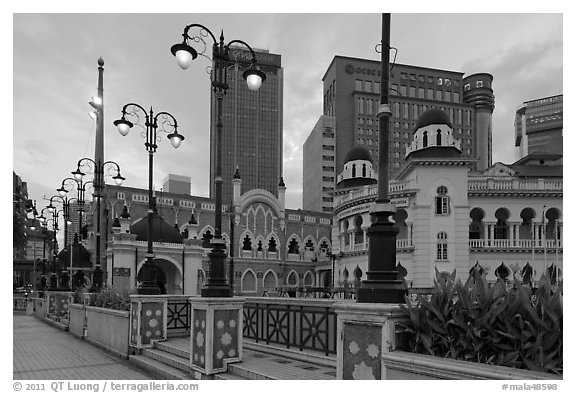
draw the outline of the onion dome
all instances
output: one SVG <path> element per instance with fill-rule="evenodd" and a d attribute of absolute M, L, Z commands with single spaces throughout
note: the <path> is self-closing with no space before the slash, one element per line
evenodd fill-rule
<path fill-rule="evenodd" d="M 157 212 L 156 208 L 154 207 L 151 217 L 152 221 L 152 241 L 157 242 L 182 243 L 181 235 L 178 229 L 166 222 Z M 148 241 L 148 216 L 146 216 L 135 222 L 130 228 L 130 233 L 135 234 L 138 241 Z"/>
<path fill-rule="evenodd" d="M 411 144 L 406 150 L 405 158 L 422 158 L 427 159 L 434 158 L 456 158 L 461 156 L 461 141 L 454 139 L 452 126 L 448 115 L 442 110 L 433 108 L 424 112 L 419 116 L 416 127 L 414 131 Z"/>
<path fill-rule="evenodd" d="M 350 150 L 346 156 L 342 172 L 338 175 L 336 188 L 344 188 L 364 186 L 378 183 L 373 168 L 372 158 L 369 150 L 361 146 L 356 146 Z"/>
<path fill-rule="evenodd" d="M 345 158 L 344 162 L 360 160 L 364 160 L 369 161 L 372 163 L 372 158 L 370 153 L 369 150 L 361 146 L 354 146 L 348 153 Z"/>
<path fill-rule="evenodd" d="M 443 124 L 447 125 L 451 128 L 453 128 L 448 115 L 444 111 L 440 109 L 433 108 L 424 112 L 419 116 L 415 130 L 424 127 L 431 125 L 438 125 Z"/>

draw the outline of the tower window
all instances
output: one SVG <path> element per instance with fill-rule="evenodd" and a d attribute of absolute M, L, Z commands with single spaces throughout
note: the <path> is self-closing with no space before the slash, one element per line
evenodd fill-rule
<path fill-rule="evenodd" d="M 447 186 L 439 186 L 437 190 L 437 195 L 435 198 L 435 211 L 436 215 L 450 215 L 449 208 L 449 197 L 447 194 Z"/>
<path fill-rule="evenodd" d="M 441 260 L 444 261 L 448 259 L 447 250 L 447 236 L 446 232 L 439 232 L 437 236 L 437 260 Z"/>

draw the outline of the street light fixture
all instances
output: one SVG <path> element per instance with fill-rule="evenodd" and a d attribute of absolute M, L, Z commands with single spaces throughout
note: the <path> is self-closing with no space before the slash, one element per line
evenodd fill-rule
<path fill-rule="evenodd" d="M 146 140 L 145 145 L 149 157 L 148 196 L 149 208 L 147 214 L 148 223 L 147 227 L 148 235 L 146 260 L 142 268 L 143 280 L 137 289 L 139 294 L 148 294 L 152 295 L 160 293 L 160 289 L 155 280 L 155 274 L 153 244 L 152 237 L 153 233 L 152 220 L 154 208 L 153 193 L 153 155 L 157 149 L 157 140 L 158 119 L 161 118 L 160 130 L 168 134 L 167 137 L 174 148 L 178 148 L 183 140 L 185 139 L 183 135 L 179 134 L 177 128 L 177 122 L 173 115 L 167 112 L 160 112 L 154 115 L 152 107 L 148 113 L 141 105 L 134 103 L 128 103 L 122 109 L 122 117 L 113 122 L 122 136 L 126 136 L 135 124 L 125 118 L 128 116 L 139 120 L 138 113 L 142 112 L 145 116 L 145 120 Z M 137 121 L 136 125 L 142 126 Z M 168 126 L 168 130 L 164 128 Z"/>
<path fill-rule="evenodd" d="M 106 166 L 111 166 L 117 173 L 112 177 L 115 181 L 117 185 L 121 185 L 125 178 L 121 175 L 119 166 L 115 161 L 98 162 L 90 158 L 84 157 L 78 161 L 76 170 L 71 172 L 75 180 L 80 184 L 88 171 L 84 172 L 81 168 L 89 168 L 90 163 L 92 164 L 94 177 L 93 179 L 94 193 L 93 195 L 96 200 L 96 215 L 95 246 L 95 265 L 93 273 L 93 286 L 96 291 L 101 289 L 103 282 L 103 274 L 101 268 L 101 200 L 103 191 L 105 186 L 104 177 L 104 171 Z M 63 192 L 63 186 L 57 192 Z M 101 105 L 95 103 L 96 106 Z M 92 102 L 95 102 L 94 97 Z"/>
<path fill-rule="evenodd" d="M 201 291 L 202 297 L 229 297 L 233 296 L 230 283 L 226 284 L 225 270 L 226 254 L 224 241 L 222 237 L 222 211 L 221 140 L 223 124 L 222 119 L 222 108 L 223 98 L 229 87 L 227 81 L 227 66 L 230 62 L 229 51 L 231 45 L 238 44 L 245 46 L 249 51 L 251 56 L 249 68 L 243 72 L 243 77 L 247 82 L 249 90 L 257 91 L 267 77 L 256 65 L 256 56 L 250 45 L 241 40 L 232 40 L 225 44 L 222 31 L 218 41 L 212 32 L 206 27 L 200 24 L 191 24 L 184 27 L 183 42 L 171 46 L 171 52 L 175 57 L 178 64 L 182 69 L 187 69 L 193 60 L 200 55 L 210 59 L 204 53 L 209 46 L 205 39 L 209 37 L 213 40 L 212 51 L 212 59 L 213 67 L 211 75 L 211 84 L 217 100 L 216 144 L 216 168 L 214 177 L 215 189 L 215 234 L 211 242 L 211 249 L 209 253 L 209 275 L 206 286 Z M 203 47 L 199 53 L 190 43 L 196 43 Z M 190 36 L 190 29 L 197 29 L 197 34 Z M 230 277 L 231 282 L 234 277 Z"/>

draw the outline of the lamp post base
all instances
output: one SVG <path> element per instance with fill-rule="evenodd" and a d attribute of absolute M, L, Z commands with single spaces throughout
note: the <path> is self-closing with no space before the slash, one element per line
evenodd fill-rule
<path fill-rule="evenodd" d="M 356 294 L 358 303 L 405 303 L 405 297 L 407 293 L 406 287 L 404 281 L 398 280 L 391 280 L 386 282 L 378 281 L 365 280 L 358 289 Z"/>
<path fill-rule="evenodd" d="M 153 282 L 143 282 L 137 289 L 137 294 L 142 295 L 160 295 L 161 291 L 159 287 Z"/>
<path fill-rule="evenodd" d="M 103 272 L 100 267 L 101 266 L 96 266 L 93 272 L 92 277 L 92 288 L 94 292 L 98 292 L 102 289 L 103 281 Z"/>
<path fill-rule="evenodd" d="M 201 289 L 201 297 L 232 297 L 233 295 L 231 287 L 227 282 L 225 277 L 226 253 L 224 249 L 224 243 L 216 241 L 212 245 L 213 247 L 208 256 L 210 269 L 208 279 L 205 287 Z"/>
<path fill-rule="evenodd" d="M 137 288 L 137 294 L 146 295 L 158 295 L 162 292 L 160 288 L 155 280 L 156 276 L 155 272 L 156 268 L 154 261 L 154 257 L 152 253 L 149 253 L 145 262 L 142 267 L 142 280 L 141 284 Z"/>

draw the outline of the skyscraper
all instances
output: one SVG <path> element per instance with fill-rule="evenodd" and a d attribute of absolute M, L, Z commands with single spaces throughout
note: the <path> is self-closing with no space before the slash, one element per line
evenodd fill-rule
<path fill-rule="evenodd" d="M 391 179 L 404 162 L 405 154 L 420 114 L 431 108 L 441 109 L 447 113 L 453 126 L 455 138 L 461 142 L 462 155 L 477 160 L 472 169 L 481 170 L 491 165 L 491 123 L 494 100 L 491 75 L 484 73 L 467 76 L 460 72 L 436 69 L 395 63 L 391 65 L 390 80 L 390 106 L 391 110 L 389 144 L 389 175 Z M 340 56 L 335 56 L 323 77 L 323 115 L 335 118 L 335 147 L 334 180 L 342 170 L 345 157 L 354 146 L 359 145 L 369 149 L 375 168 L 378 168 L 378 121 L 377 114 L 380 101 L 381 78 L 380 61 Z M 326 187 L 319 176 L 314 177 L 306 176 L 310 169 L 304 166 L 304 187 Z M 316 150 L 310 149 L 304 154 L 322 155 L 323 142 L 316 144 Z M 305 200 L 303 206 L 311 206 L 313 202 Z M 329 197 L 329 193 L 323 193 L 321 198 Z M 322 177 L 331 177 L 323 172 Z"/>
<path fill-rule="evenodd" d="M 283 94 L 283 70 L 281 66 L 281 56 L 262 49 L 254 49 L 258 66 L 266 75 L 266 79 L 258 91 L 250 91 L 242 77 L 243 70 L 249 66 L 250 52 L 240 47 L 231 47 L 229 54 L 231 61 L 227 69 L 229 89 L 223 101 L 222 116 L 223 129 L 222 134 L 222 151 L 221 172 L 223 181 L 222 188 L 222 204 L 231 204 L 233 194 L 232 179 L 237 167 L 242 177 L 242 192 L 257 188 L 266 190 L 277 196 L 278 184 L 282 171 L 282 150 L 283 140 L 282 136 Z M 214 176 L 216 164 L 216 98 L 212 92 L 211 123 L 210 198 L 215 198 Z"/>
<path fill-rule="evenodd" d="M 178 194 L 191 195 L 191 179 L 189 176 L 185 176 L 173 174 L 168 174 L 165 179 L 163 183 L 162 191 L 165 192 L 175 193 Z"/>
<path fill-rule="evenodd" d="M 520 159 L 530 154 L 563 154 L 563 95 L 557 95 L 538 99 L 526 101 L 517 109 L 515 119 L 515 145 L 517 149 L 517 158 Z"/>

